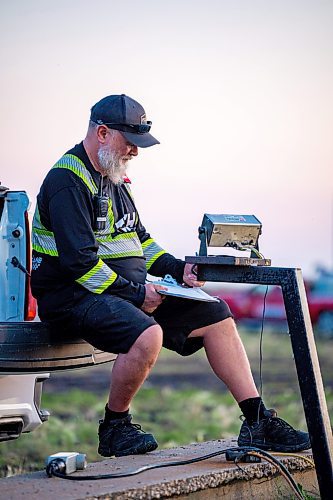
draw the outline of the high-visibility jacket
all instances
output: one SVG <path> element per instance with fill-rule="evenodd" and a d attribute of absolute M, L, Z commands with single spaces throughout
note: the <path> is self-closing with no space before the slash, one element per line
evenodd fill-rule
<path fill-rule="evenodd" d="M 139 306 L 143 303 L 145 294 L 144 287 L 147 271 L 157 276 L 163 276 L 168 273 L 181 280 L 184 266 L 183 262 L 175 258 L 160 247 L 145 229 L 141 222 L 131 194 L 128 181 L 116 186 L 105 177 L 102 181 L 103 194 L 108 197 L 108 212 L 105 229 L 98 231 L 94 230 L 94 198 L 98 191 L 102 176 L 94 169 L 85 151 L 84 146 L 80 143 L 62 157 L 47 174 L 39 193 L 32 227 L 32 245 L 33 251 L 32 274 L 32 290 L 39 302 L 39 315 L 45 310 L 58 311 L 70 306 L 76 289 L 82 287 L 93 294 L 108 293 L 115 294 L 133 302 Z"/>

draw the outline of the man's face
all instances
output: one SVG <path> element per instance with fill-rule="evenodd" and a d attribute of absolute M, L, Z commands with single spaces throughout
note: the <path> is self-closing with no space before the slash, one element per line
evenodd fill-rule
<path fill-rule="evenodd" d="M 133 156 L 137 156 L 138 152 L 138 147 L 128 142 L 125 138 L 119 131 L 107 129 L 107 133 L 105 137 L 105 143 L 100 146 L 98 152 L 98 159 L 102 174 L 108 176 L 111 181 L 115 184 L 119 184 L 123 182 L 123 178 L 126 173 L 128 165 L 128 161 L 132 159 Z"/>

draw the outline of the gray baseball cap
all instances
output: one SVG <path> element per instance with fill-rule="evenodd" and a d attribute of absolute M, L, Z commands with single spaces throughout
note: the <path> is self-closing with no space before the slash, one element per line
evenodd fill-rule
<path fill-rule="evenodd" d="M 143 148 L 152 146 L 160 142 L 149 133 L 152 123 L 151 121 L 147 121 L 145 111 L 143 107 L 138 102 L 122 93 L 121 95 L 112 95 L 105 97 L 95 104 L 91 109 L 91 113 L 90 120 L 99 125 L 106 125 L 108 128 L 120 131 L 125 138 L 130 142 L 135 145 Z"/>

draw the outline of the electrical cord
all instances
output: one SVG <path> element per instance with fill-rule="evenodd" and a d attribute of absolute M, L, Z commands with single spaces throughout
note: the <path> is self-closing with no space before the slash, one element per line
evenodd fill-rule
<path fill-rule="evenodd" d="M 298 498 L 302 500 L 305 498 L 301 490 L 283 463 L 276 459 L 274 455 L 259 449 L 255 451 L 247 451 L 246 454 L 252 456 L 258 457 L 264 459 L 273 465 L 281 474 L 286 480 L 295 493 Z M 307 457 L 302 457 L 304 456 L 296 454 L 280 453 L 275 453 L 276 455 L 287 456 L 294 456 L 303 459 L 307 460 L 313 467 L 314 465 L 313 461 Z M 247 471 L 238 465 L 238 463 L 241 459 L 235 459 L 235 465 L 247 475 Z"/>
<path fill-rule="evenodd" d="M 263 343 L 263 338 L 264 326 L 266 307 L 266 299 L 268 291 L 268 286 L 267 284 L 266 288 L 263 301 L 263 310 L 261 322 L 260 338 L 259 345 L 259 394 L 262 399 L 263 393 L 263 381 L 262 373 L 263 351 L 262 347 Z M 259 421 L 259 417 L 260 407 L 259 405 L 258 410 L 257 421 Z"/>
<path fill-rule="evenodd" d="M 262 367 L 263 355 L 262 345 L 263 343 L 263 336 L 264 326 L 266 307 L 266 299 L 268 291 L 268 286 L 267 284 L 266 288 L 263 301 L 263 310 L 261 324 L 260 338 L 259 349 L 259 355 L 260 359 L 259 366 L 259 376 L 260 382 L 259 391 L 260 397 L 262 397 L 263 389 Z"/>
<path fill-rule="evenodd" d="M 57 470 L 53 471 L 51 466 L 50 469 L 50 473 L 55 476 L 58 477 L 71 480 L 89 480 L 106 479 L 126 477 L 134 476 L 147 470 L 191 464 L 215 457 L 216 456 L 224 454 L 228 451 L 249 450 L 258 450 L 252 447 L 246 448 L 241 448 L 235 447 L 221 450 L 205 455 L 197 457 L 192 459 L 177 461 L 152 464 L 147 465 L 126 473 L 104 474 L 99 475 L 81 476 L 68 476 L 59 472 Z M 50 462 L 50 466 L 53 464 Z"/>
<path fill-rule="evenodd" d="M 301 490 L 284 464 L 283 464 L 272 455 L 262 450 L 258 450 L 256 451 L 249 451 L 248 454 L 260 457 L 263 456 L 265 459 L 267 461 L 276 467 L 281 474 L 283 476 L 294 491 L 298 499 L 302 500 L 305 498 Z"/>
<path fill-rule="evenodd" d="M 190 459 L 170 462 L 166 462 L 154 464 L 150 464 L 131 471 L 122 473 L 76 476 L 66 475 L 64 464 L 61 460 L 57 459 L 50 462 L 47 467 L 47 473 L 49 477 L 53 476 L 64 479 L 76 481 L 87 481 L 105 479 L 110 479 L 128 477 L 136 475 L 148 470 L 185 465 L 196 463 L 202 461 L 221 455 L 226 454 L 226 452 L 241 452 L 240 457 L 235 459 L 234 462 L 237 466 L 239 468 L 246 473 L 245 470 L 239 467 L 238 462 L 247 455 L 250 455 L 262 458 L 274 465 L 286 480 L 295 493 L 298 499 L 302 500 L 305 498 L 301 490 L 286 467 L 279 460 L 269 453 L 254 447 L 235 447 L 220 450 L 215 452 Z M 293 455 L 304 459 L 308 458 L 298 455 Z M 289 456 L 289 454 L 280 454 L 283 455 Z"/>

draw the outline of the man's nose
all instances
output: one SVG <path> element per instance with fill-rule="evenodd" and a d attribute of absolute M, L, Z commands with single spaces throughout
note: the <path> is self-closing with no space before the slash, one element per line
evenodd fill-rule
<path fill-rule="evenodd" d="M 132 145 L 131 148 L 131 153 L 130 151 L 131 156 L 137 156 L 138 154 L 138 146 L 134 145 Z"/>

